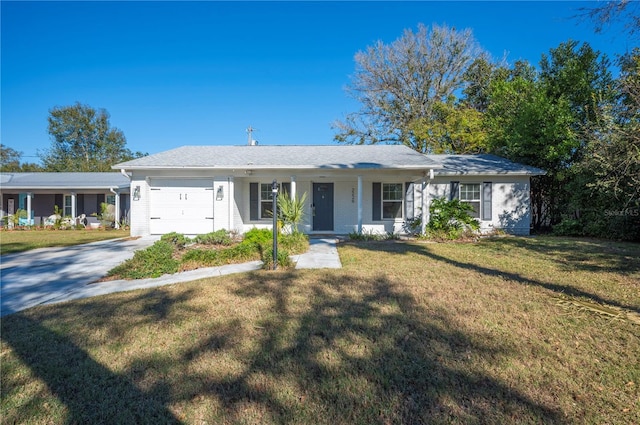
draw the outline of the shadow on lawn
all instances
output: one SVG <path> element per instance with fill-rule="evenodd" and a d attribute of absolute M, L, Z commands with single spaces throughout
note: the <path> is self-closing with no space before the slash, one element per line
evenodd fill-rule
<path fill-rule="evenodd" d="M 640 272 L 640 244 L 631 242 L 623 242 L 586 238 L 556 237 L 547 236 L 537 238 L 513 237 L 494 239 L 484 242 L 484 247 L 495 252 L 508 253 L 508 250 L 515 248 L 527 250 L 528 255 L 537 255 L 555 263 L 559 263 L 562 268 L 568 271 L 578 270 L 595 272 L 602 271 L 607 271 L 625 274 L 634 274 Z"/>
<path fill-rule="evenodd" d="M 414 253 L 460 268 L 480 273 L 489 276 L 497 276 L 511 280 L 520 284 L 538 286 L 551 291 L 559 295 L 566 295 L 576 297 L 582 297 L 598 303 L 625 309 L 632 312 L 640 313 L 640 306 L 626 305 L 614 300 L 597 295 L 572 286 L 547 282 L 529 278 L 513 272 L 486 267 L 472 263 L 464 262 L 437 254 L 431 251 L 427 245 L 406 243 L 371 242 L 367 243 L 358 243 L 358 248 L 399 254 Z M 576 252 L 575 245 L 561 243 L 549 245 L 534 253 L 536 255 L 549 255 L 553 252 L 556 257 L 562 254 L 566 264 L 578 258 L 584 259 L 589 257 L 589 252 L 594 251 L 598 245 L 590 242 L 585 242 L 589 248 Z M 612 260 L 613 254 L 601 254 L 610 260 L 610 266 L 606 267 L 607 270 L 623 273 L 634 273 L 639 269 L 637 260 L 629 262 L 629 267 L 625 259 Z M 500 245 L 502 254 L 508 254 L 508 247 L 512 246 L 532 250 L 532 246 L 521 238 L 515 238 L 505 241 L 493 241 Z M 592 264 L 584 266 L 573 264 L 569 268 L 590 271 L 599 271 L 606 268 Z M 492 249 L 489 245 L 487 249 Z"/>
<path fill-rule="evenodd" d="M 561 411 L 542 405 L 483 372 L 481 363 L 510 354 L 502 342 L 491 335 L 466 335 L 447 311 L 434 309 L 417 301 L 389 278 L 382 276 L 373 279 L 349 277 L 342 271 L 327 271 L 323 279 L 315 272 L 250 273 L 232 282 L 230 289 L 237 302 L 262 311 L 256 320 L 246 324 L 236 316 L 208 321 L 205 314 L 197 324 L 210 336 L 184 345 L 182 352 L 167 353 L 157 350 L 153 356 L 132 356 L 126 373 L 116 374 L 94 360 L 79 346 L 63 334 L 49 330 L 37 321 L 21 313 L 3 319 L 2 338 L 68 408 L 70 413 L 65 423 L 178 423 L 168 405 L 193 405 L 198 400 L 216 399 L 218 407 L 203 421 L 231 423 L 357 423 L 376 424 L 399 423 L 492 423 L 516 420 L 533 423 L 565 423 Z M 132 327 L 156 320 L 178 335 L 181 329 L 174 314 L 188 314 L 188 298 L 199 296 L 192 291 L 175 298 L 161 291 L 152 293 L 145 291 L 139 297 L 152 297 Z M 109 303 L 108 311 L 116 314 L 133 301 L 123 297 L 74 303 L 43 310 L 51 318 L 57 313 L 91 320 L 92 312 L 101 311 Z M 215 364 L 227 357 L 234 357 L 241 370 L 215 374 L 194 366 L 195 358 Z M 96 326 L 110 334 L 121 331 L 114 316 L 96 322 Z M 249 341 L 253 347 L 248 353 L 236 348 Z M 144 377 L 148 390 L 141 391 L 139 381 Z M 32 334 L 27 340 L 19 335 Z"/>
<path fill-rule="evenodd" d="M 546 422 L 563 423 L 561 413 L 537 403 L 472 366 L 474 359 L 501 357 L 507 353 L 499 341 L 489 335 L 471 336 L 462 332 L 445 310 L 427 310 L 385 276 L 370 280 L 357 280 L 336 271 L 313 286 L 304 314 L 298 315 L 290 309 L 290 299 L 296 291 L 296 274 L 283 277 L 255 277 L 238 293 L 247 297 L 267 297 L 274 300 L 276 315 L 265 323 L 266 333 L 246 373 L 266 373 L 276 376 L 294 376 L 298 387 L 304 388 L 309 402 L 317 405 L 325 423 L 476 423 L 505 421 L 509 418 L 526 418 L 538 423 Z M 281 344 L 292 327 L 297 329 L 292 345 Z M 277 422 L 287 422 L 293 419 L 288 411 L 283 411 Z"/>
<path fill-rule="evenodd" d="M 68 414 L 60 423 L 72 423 L 100 424 L 115 423 L 148 424 L 179 424 L 180 422 L 165 406 L 170 396 L 170 389 L 160 383 L 149 391 L 142 391 L 127 377 L 112 372 L 108 368 L 92 359 L 90 355 L 63 334 L 55 333 L 19 312 L 2 321 L 10 320 L 11 328 L 2 330 L 2 338 L 29 368 L 33 375 L 42 380 L 52 392 L 68 410 Z M 15 411 L 5 417 L 7 423 L 33 422 L 29 411 Z M 3 377 L 4 397 L 8 396 L 7 391 L 20 392 L 20 388 L 8 388 L 7 379 Z M 22 404 L 26 409 L 33 408 L 37 413 L 39 400 Z M 24 332 L 28 333 L 30 338 L 19 336 Z M 55 421 L 56 417 L 48 420 Z"/>

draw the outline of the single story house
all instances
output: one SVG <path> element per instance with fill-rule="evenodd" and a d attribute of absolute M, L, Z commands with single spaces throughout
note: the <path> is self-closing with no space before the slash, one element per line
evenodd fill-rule
<path fill-rule="evenodd" d="M 10 173 L 2 172 L 0 176 L 0 217 L 14 214 L 19 210 L 25 210 L 28 216 L 22 219 L 20 224 L 29 225 L 42 225 L 46 218 L 54 214 L 54 209 L 57 205 L 63 215 L 75 218 L 83 214 L 90 217 L 101 213 L 101 204 L 106 203 L 114 206 L 115 221 L 118 223 L 129 215 L 130 201 L 129 191 L 130 183 L 128 176 L 117 172 L 98 173 L 94 172 L 50 172 Z"/>
<path fill-rule="evenodd" d="M 543 170 L 515 163 L 493 155 L 425 155 L 400 145 L 266 146 L 259 145 L 238 146 L 185 146 L 117 164 L 112 166 L 130 179 L 130 223 L 132 236 L 176 232 L 190 235 L 207 233 L 221 229 L 232 230 L 242 233 L 256 227 L 271 228 L 272 183 L 276 181 L 279 189 L 296 197 L 307 192 L 306 217 L 299 230 L 309 234 L 347 234 L 353 232 L 380 233 L 405 233 L 418 218 L 423 227 L 428 220 L 430 201 L 438 197 L 457 198 L 472 205 L 483 230 L 501 229 L 514 234 L 528 234 L 530 229 L 530 177 L 543 174 Z"/>

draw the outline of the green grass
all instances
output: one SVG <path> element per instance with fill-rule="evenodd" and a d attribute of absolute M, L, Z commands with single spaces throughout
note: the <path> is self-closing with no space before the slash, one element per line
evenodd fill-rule
<path fill-rule="evenodd" d="M 80 229 L 82 230 L 61 230 L 35 229 L 33 230 L 0 230 L 0 254 L 4 254 L 22 252 L 34 249 L 48 247 L 69 246 L 98 241 L 109 239 L 120 238 L 129 236 L 129 230 L 116 230 L 112 229 L 106 230 L 102 229 L 98 230 Z"/>
<path fill-rule="evenodd" d="M 264 271 L 209 279 L 155 289 L 117 294 L 31 309 L 1 319 L 1 414 L 4 423 L 60 424 L 73 423 L 368 424 L 473 423 L 640 424 L 640 326 L 632 321 L 640 312 L 640 245 L 593 240 L 544 237 L 491 239 L 475 243 L 350 242 L 338 245 L 344 269 L 322 270 Z M 559 297 L 608 307 L 621 313 L 615 318 L 575 304 L 559 303 Z"/>

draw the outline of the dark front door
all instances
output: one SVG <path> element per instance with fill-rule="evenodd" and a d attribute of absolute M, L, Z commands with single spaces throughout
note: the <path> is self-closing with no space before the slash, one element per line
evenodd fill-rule
<path fill-rule="evenodd" d="M 333 187 L 333 183 L 313 183 L 313 231 L 334 231 L 334 210 Z"/>

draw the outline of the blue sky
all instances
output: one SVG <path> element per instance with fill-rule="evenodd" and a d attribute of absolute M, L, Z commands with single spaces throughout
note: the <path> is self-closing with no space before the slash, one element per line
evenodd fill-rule
<path fill-rule="evenodd" d="M 445 24 L 457 28 L 471 28 L 478 42 L 496 58 L 525 59 L 536 65 L 543 53 L 569 39 L 589 42 L 594 48 L 613 56 L 632 48 L 619 25 L 595 35 L 591 22 L 572 19 L 580 7 L 596 6 L 594 2 L 168 2 L 1 2 L 1 143 L 22 152 L 24 162 L 38 162 L 36 155 L 52 146 L 46 127 L 50 108 L 81 103 L 109 111 L 112 125 L 124 131 L 130 150 L 154 153 L 184 145 L 234 145 L 247 143 L 246 127 L 255 127 L 254 137 L 261 145 L 333 144 L 332 122 L 360 108 L 343 90 L 354 70 L 354 54 L 379 40 L 390 42 L 400 37 L 406 28 L 416 29 L 418 24 Z"/>

